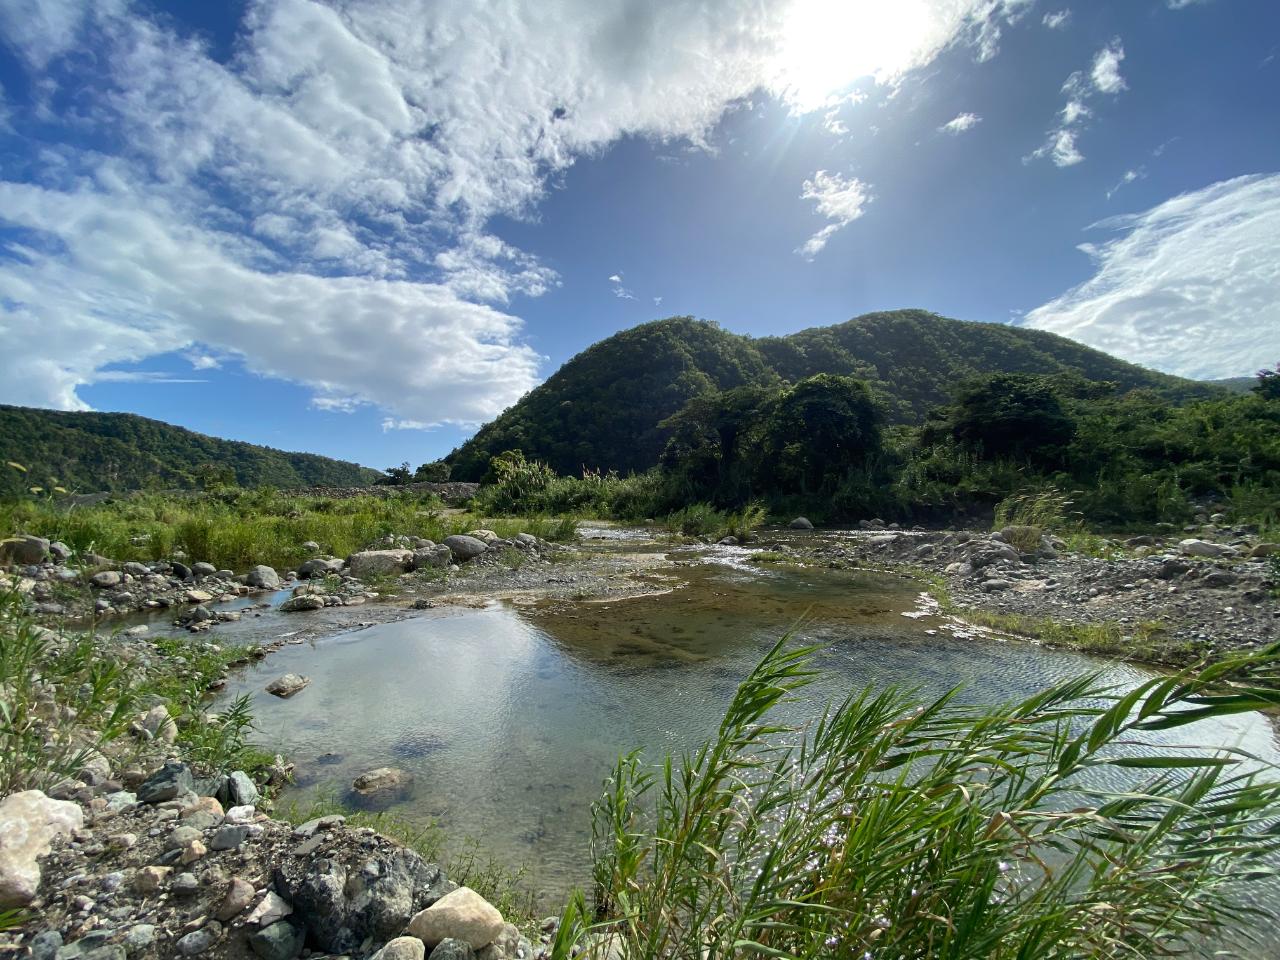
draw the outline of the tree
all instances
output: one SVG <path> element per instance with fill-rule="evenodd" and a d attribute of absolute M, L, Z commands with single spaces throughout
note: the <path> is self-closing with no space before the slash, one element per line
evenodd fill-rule
<path fill-rule="evenodd" d="M 403 485 L 412 482 L 412 475 L 410 470 L 408 461 L 404 461 L 399 467 L 391 467 L 386 469 L 385 476 L 379 478 L 374 481 L 375 485 Z"/>
<path fill-rule="evenodd" d="M 996 374 L 966 381 L 957 389 L 955 401 L 945 419 L 954 438 L 984 459 L 1016 459 L 1048 464 L 1060 461 L 1076 430 L 1076 423 L 1067 413 L 1051 382 L 1046 377 L 1017 374 Z"/>
<path fill-rule="evenodd" d="M 443 461 L 435 461 L 422 464 L 418 467 L 413 476 L 415 482 L 445 483 L 449 480 L 451 470 L 449 464 Z"/>
<path fill-rule="evenodd" d="M 854 472 L 865 468 L 882 447 L 881 427 L 884 417 L 866 382 L 849 377 L 821 374 L 809 378 L 782 392 L 776 400 L 765 424 L 760 453 L 760 469 L 779 490 L 807 495 L 830 494 Z"/>
<path fill-rule="evenodd" d="M 1277 364 L 1275 369 L 1263 369 L 1257 372 L 1257 384 L 1251 389 L 1266 400 L 1275 400 L 1280 399 L 1280 364 Z"/>

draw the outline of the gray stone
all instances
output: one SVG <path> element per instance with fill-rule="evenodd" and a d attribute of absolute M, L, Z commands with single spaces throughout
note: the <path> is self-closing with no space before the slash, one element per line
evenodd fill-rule
<path fill-rule="evenodd" d="M 214 576 L 217 572 L 216 566 L 207 562 L 196 562 L 191 565 L 190 571 L 193 576 L 198 577 L 207 577 Z"/>
<path fill-rule="evenodd" d="M 291 902 L 295 910 L 292 919 L 306 925 L 316 946 L 332 953 L 354 953 L 367 940 L 381 943 L 401 935 L 415 911 L 440 899 L 453 888 L 438 865 L 425 862 L 417 853 L 400 846 L 372 853 L 368 859 L 349 860 L 325 857 L 286 857 L 276 870 L 275 885 L 279 893 Z"/>
<path fill-rule="evenodd" d="M 63 946 L 63 939 L 61 933 L 56 930 L 45 930 L 33 937 L 28 946 L 30 953 L 31 960 L 55 960 L 58 950 Z"/>
<path fill-rule="evenodd" d="M 1226 570 L 1213 570 L 1201 577 L 1198 582 L 1201 586 L 1209 588 L 1223 588 L 1233 586 L 1239 582 L 1239 577 L 1235 574 Z"/>
<path fill-rule="evenodd" d="M 322 609 L 325 605 L 323 597 L 315 595 L 301 595 L 293 597 L 281 604 L 279 608 L 281 612 L 304 612 Z"/>
<path fill-rule="evenodd" d="M 434 947 L 430 954 L 431 960 L 476 960 L 476 951 L 469 943 L 453 938 L 446 938 Z"/>
<path fill-rule="evenodd" d="M 313 553 L 317 552 L 321 549 L 319 543 L 315 541 L 306 541 L 301 544 L 301 548 L 305 551 Z"/>
<path fill-rule="evenodd" d="M 273 891 L 268 891 L 259 903 L 255 905 L 243 921 L 247 925 L 264 928 L 272 925 L 293 913 L 292 905 L 286 901 Z"/>
<path fill-rule="evenodd" d="M 245 910 L 252 901 L 255 895 L 255 889 L 252 884 L 242 878 L 236 877 L 231 880 L 225 895 L 215 915 L 218 920 L 225 923 L 233 919 Z"/>
<path fill-rule="evenodd" d="M 305 929 L 290 920 L 281 920 L 251 933 L 248 938 L 249 945 L 255 955 L 265 960 L 291 960 L 301 952 L 305 938 Z"/>
<path fill-rule="evenodd" d="M 289 673 L 277 678 L 266 686 L 266 691 L 282 698 L 287 698 L 296 694 L 310 683 L 310 679 L 304 676 Z"/>
<path fill-rule="evenodd" d="M 250 777 L 243 770 L 235 770 L 228 777 L 228 799 L 227 806 L 247 806 L 256 805 L 260 798 L 260 794 Z"/>
<path fill-rule="evenodd" d="M 460 563 L 469 561 L 483 554 L 488 548 L 484 540 L 469 535 L 452 535 L 444 539 L 443 545 L 448 547 L 454 559 Z"/>
<path fill-rule="evenodd" d="M 152 804 L 174 799 L 183 793 L 193 792 L 194 782 L 190 769 L 187 765 L 179 762 L 169 761 L 161 768 L 149 776 L 136 790 L 138 802 Z"/>
<path fill-rule="evenodd" d="M 249 833 L 249 826 L 243 825 L 225 824 L 217 829 L 209 843 L 209 849 L 215 851 L 236 850 L 247 840 Z"/>
<path fill-rule="evenodd" d="M 174 879 L 171 885 L 171 889 L 174 894 L 180 896 L 191 896 L 198 892 L 199 888 L 199 882 L 193 874 L 187 872 L 177 875 Z"/>
<path fill-rule="evenodd" d="M 369 794 L 392 790 L 404 789 L 412 784 L 413 779 L 412 775 L 398 768 L 388 767 L 381 767 L 364 773 L 355 778 L 353 782 L 353 789 L 362 794 Z"/>
<path fill-rule="evenodd" d="M 1171 557 L 1164 560 L 1154 575 L 1163 580 L 1172 580 L 1182 576 L 1191 569 L 1191 563 L 1178 558 Z"/>
<path fill-rule="evenodd" d="M 136 578 L 140 578 L 149 576 L 151 572 L 150 568 L 142 563 L 134 561 L 127 561 L 122 566 L 122 571 Z"/>
<path fill-rule="evenodd" d="M 34 565 L 42 563 L 48 558 L 50 550 L 50 542 L 46 539 L 30 535 L 22 535 L 0 540 L 0 565 Z"/>
<path fill-rule="evenodd" d="M 452 551 L 446 546 L 442 544 L 414 550 L 412 557 L 412 569 L 416 570 L 447 567 L 453 556 Z"/>
<path fill-rule="evenodd" d="M 411 567 L 413 559 L 412 551 L 401 549 L 384 549 L 363 551 L 351 554 L 347 559 L 347 565 L 351 576 L 363 579 L 374 576 L 394 575 L 408 571 Z"/>
<path fill-rule="evenodd" d="M 312 558 L 298 566 L 297 573 L 300 579 L 309 579 L 339 573 L 344 565 L 342 560 L 334 558 Z"/>
<path fill-rule="evenodd" d="M 814 525 L 806 517 L 800 516 L 792 520 L 788 525 L 789 529 L 796 530 L 810 530 L 814 529 Z"/>
<path fill-rule="evenodd" d="M 245 581 L 249 586 L 272 590 L 280 588 L 280 577 L 273 567 L 265 565 L 256 565 L 246 574 Z"/>
<path fill-rule="evenodd" d="M 134 924 L 126 933 L 122 943 L 127 954 L 131 955 L 139 953 L 145 950 L 155 941 L 156 929 L 154 925 L 147 923 Z"/>
<path fill-rule="evenodd" d="M 187 934 L 178 940 L 176 946 L 179 953 L 184 956 L 197 956 L 207 952 L 215 946 L 221 937 L 222 929 L 221 925 L 218 921 L 214 920 L 197 930 Z"/>
<path fill-rule="evenodd" d="M 56 563 L 65 563 L 71 559 L 73 552 L 69 546 L 60 541 L 53 541 L 49 543 L 49 551 L 51 559 Z"/>
<path fill-rule="evenodd" d="M 467 887 L 461 887 L 451 892 L 427 908 L 414 915 L 408 926 L 408 933 L 419 938 L 429 947 L 434 947 L 449 938 L 464 941 L 475 949 L 479 949 L 495 941 L 504 930 L 504 921 L 500 912 L 476 892 Z"/>
<path fill-rule="evenodd" d="M 107 589 L 117 587 L 123 583 L 123 576 L 120 572 L 107 570 L 94 574 L 90 579 L 90 583 L 95 587 L 101 589 Z"/>
<path fill-rule="evenodd" d="M 191 569 L 185 564 L 176 560 L 170 561 L 171 575 L 175 578 L 183 581 L 191 579 L 192 575 Z"/>
<path fill-rule="evenodd" d="M 378 951 L 371 960 L 424 960 L 426 953 L 425 945 L 415 937 L 403 936 L 391 940 Z"/>

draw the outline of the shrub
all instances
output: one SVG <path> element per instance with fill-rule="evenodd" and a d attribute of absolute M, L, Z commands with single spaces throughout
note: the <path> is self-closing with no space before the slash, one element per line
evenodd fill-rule
<path fill-rule="evenodd" d="M 595 810 L 593 841 L 596 913 L 593 922 L 580 896 L 566 906 L 552 953 L 561 960 L 592 941 L 632 960 L 757 956 L 788 958 L 938 957 L 973 958 L 1172 956 L 1195 952 L 1206 940 L 1225 947 L 1249 938 L 1246 921 L 1262 912 L 1241 896 L 1244 884 L 1271 873 L 1266 863 L 1280 851 L 1280 784 L 1259 777 L 1247 756 L 1235 750 L 1206 751 L 1183 747 L 1139 755 L 1124 747 L 1146 733 L 1280 703 L 1280 646 L 1121 690 L 1092 675 L 1059 684 L 1020 702 L 993 707 L 959 706 L 952 692 L 926 704 L 893 689 L 856 693 L 807 729 L 778 723 L 773 710 L 811 680 L 806 650 L 786 650 L 783 639 L 740 686 L 714 738 L 679 761 L 668 758 L 655 776 L 632 754 L 620 759 Z"/>

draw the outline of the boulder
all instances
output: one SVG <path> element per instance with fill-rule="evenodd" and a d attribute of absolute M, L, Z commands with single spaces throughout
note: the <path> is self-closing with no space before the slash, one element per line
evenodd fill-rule
<path fill-rule="evenodd" d="M 278 609 L 282 612 L 304 612 L 322 609 L 325 605 L 323 597 L 311 594 L 295 596 L 282 603 Z"/>
<path fill-rule="evenodd" d="M 325 576 L 331 573 L 335 574 L 341 572 L 345 562 L 336 558 L 313 558 L 302 563 L 298 568 L 297 573 L 299 578 L 306 579 Z"/>
<path fill-rule="evenodd" d="M 1280 553 L 1280 544 L 1271 542 L 1265 542 L 1257 544 L 1250 549 L 1247 556 L 1252 559 L 1266 558 Z"/>
<path fill-rule="evenodd" d="M 56 563 L 65 563 L 71 559 L 72 555 L 72 550 L 68 545 L 60 541 L 52 541 L 49 545 L 50 558 Z"/>
<path fill-rule="evenodd" d="M 503 931 L 504 921 L 500 912 L 469 887 L 460 887 L 417 914 L 408 923 L 408 933 L 421 939 L 426 946 L 433 948 L 446 939 L 460 940 L 477 950 L 494 941 Z"/>
<path fill-rule="evenodd" d="M 1182 540 L 1179 544 L 1179 549 L 1182 554 L 1189 556 L 1217 558 L 1235 556 L 1238 552 L 1234 547 L 1193 538 Z"/>
<path fill-rule="evenodd" d="M 190 568 L 191 574 L 196 577 L 207 577 L 214 576 L 217 572 L 216 566 L 207 562 L 194 562 Z"/>
<path fill-rule="evenodd" d="M 270 682 L 265 688 L 267 692 L 282 698 L 291 697 L 303 689 L 310 683 L 310 678 L 292 673 L 287 673 Z"/>
<path fill-rule="evenodd" d="M 123 564 L 121 568 L 123 572 L 128 574 L 136 578 L 142 578 L 150 575 L 151 571 L 149 567 L 142 563 L 134 561 L 128 561 Z"/>
<path fill-rule="evenodd" d="M 123 582 L 123 575 L 117 571 L 102 571 L 93 575 L 90 579 L 91 586 L 101 589 L 110 589 L 120 586 Z"/>
<path fill-rule="evenodd" d="M 276 570 L 268 565 L 255 565 L 246 575 L 245 583 L 252 587 L 274 590 L 280 588 L 280 578 Z"/>
<path fill-rule="evenodd" d="M 392 790 L 404 789 L 412 784 L 413 779 L 412 775 L 401 769 L 390 767 L 382 767 L 364 773 L 355 778 L 353 782 L 353 787 L 359 794 L 369 794 Z"/>
<path fill-rule="evenodd" d="M 370 550 L 354 553 L 347 558 L 350 575 L 362 579 L 374 576 L 394 575 L 408 571 L 411 567 L 413 555 L 412 551 L 401 549 L 386 549 L 384 550 Z"/>
<path fill-rule="evenodd" d="M 53 838 L 81 829 L 84 824 L 83 812 L 77 803 L 52 799 L 39 790 L 29 790 L 11 794 L 0 805 L 0 910 L 24 906 L 35 897 L 41 878 L 39 858 L 49 853 Z"/>
<path fill-rule="evenodd" d="M 177 733 L 177 728 L 166 706 L 159 704 L 151 708 L 140 718 L 139 725 L 151 740 L 157 739 L 169 744 L 176 741 Z"/>
<path fill-rule="evenodd" d="M 410 936 L 401 936 L 390 941 L 373 956 L 372 960 L 425 960 L 426 953 L 425 946 L 421 940 Z"/>
<path fill-rule="evenodd" d="M 184 956 L 198 956 L 211 950 L 218 942 L 222 935 L 222 926 L 218 921 L 212 920 L 198 929 L 187 934 L 179 939 L 176 945 L 178 953 Z"/>
<path fill-rule="evenodd" d="M 256 805 L 261 797 L 251 778 L 243 770 L 235 770 L 228 776 L 226 787 L 226 799 L 228 807 L 240 807 Z"/>
<path fill-rule="evenodd" d="M 50 542 L 46 539 L 29 535 L 22 535 L 0 540 L 0 565 L 34 565 L 42 563 L 50 556 Z"/>
<path fill-rule="evenodd" d="M 140 784 L 136 792 L 138 802 L 154 804 L 174 799 L 182 794 L 194 791 L 194 781 L 190 768 L 185 764 L 170 760 Z"/>
<path fill-rule="evenodd" d="M 789 529 L 796 530 L 810 530 L 814 529 L 814 525 L 806 517 L 800 516 L 793 519 L 788 525 Z"/>
<path fill-rule="evenodd" d="M 494 531 L 482 528 L 470 531 L 466 535 L 482 541 L 487 545 L 495 542 L 501 539 Z"/>
<path fill-rule="evenodd" d="M 411 566 L 413 570 L 447 567 L 454 557 L 450 548 L 441 544 L 425 548 L 420 548 L 413 551 Z"/>
<path fill-rule="evenodd" d="M 443 540 L 443 545 L 449 549 L 453 558 L 460 563 L 469 561 L 483 554 L 487 549 L 487 544 L 482 540 L 470 535 L 451 535 Z"/>
<path fill-rule="evenodd" d="M 249 913 L 242 921 L 247 925 L 261 927 L 267 927 L 289 916 L 293 913 L 292 905 L 273 891 L 268 891 L 262 899 Z"/>
<path fill-rule="evenodd" d="M 310 553 L 318 553 L 321 548 L 319 543 L 312 540 L 301 543 L 301 549 Z"/>
<path fill-rule="evenodd" d="M 191 579 L 192 575 L 191 569 L 183 563 L 176 560 L 170 561 L 170 571 L 173 577 L 183 581 Z"/>
<path fill-rule="evenodd" d="M 394 845 L 371 852 L 350 849 L 327 856 L 287 855 L 277 867 L 274 880 L 277 892 L 291 902 L 295 912 L 290 919 L 306 926 L 315 947 L 335 954 L 356 953 L 366 941 L 383 942 L 401 936 L 415 911 L 435 903 L 453 889 L 438 865 L 425 862 L 415 851 Z"/>
<path fill-rule="evenodd" d="M 1187 573 L 1191 568 L 1191 563 L 1176 557 L 1166 557 L 1161 563 L 1155 574 L 1157 578 L 1164 580 L 1173 580 Z"/>

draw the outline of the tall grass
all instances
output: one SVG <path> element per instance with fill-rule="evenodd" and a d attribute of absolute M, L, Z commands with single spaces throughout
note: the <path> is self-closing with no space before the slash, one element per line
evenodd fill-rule
<path fill-rule="evenodd" d="M 219 567 L 240 570 L 259 562 L 286 569 L 310 556 L 301 546 L 308 541 L 318 542 L 322 551 L 343 557 L 386 535 L 418 536 L 438 541 L 451 534 L 462 533 L 481 525 L 477 516 L 444 514 L 436 498 L 415 496 L 332 499 L 294 496 L 261 490 L 191 496 L 142 495 L 90 506 L 62 506 L 46 501 L 26 501 L 0 505 L 0 533 L 30 533 L 61 540 L 80 554 L 95 553 L 117 560 L 152 560 L 172 557 L 180 549 L 192 561 L 207 561 Z M 488 525 L 503 537 L 526 531 L 547 539 L 572 538 L 572 522 L 531 520 L 515 522 L 498 521 Z"/>
<path fill-rule="evenodd" d="M 958 706 L 951 693 L 924 704 L 896 690 L 857 692 L 806 730 L 778 722 L 774 709 L 811 680 L 807 650 L 787 650 L 781 642 L 740 686 L 714 739 L 654 774 L 634 754 L 621 758 L 594 813 L 595 915 L 578 896 L 565 908 L 552 956 L 565 960 L 579 949 L 637 960 L 738 958 L 998 958 L 1157 957 L 1185 954 L 1207 941 L 1227 949 L 1247 942 L 1257 911 L 1239 894 L 1280 852 L 1280 785 L 1253 772 L 1245 754 L 1182 747 L 1141 755 L 1125 746 L 1151 732 L 1177 728 L 1193 721 L 1277 705 L 1280 646 L 1122 690 L 1090 675 L 1059 684 L 1025 700 L 996 707 Z"/>
<path fill-rule="evenodd" d="M 707 503 L 695 503 L 673 512 L 661 522 L 671 536 L 707 537 L 718 539 L 731 536 L 741 541 L 749 540 L 766 519 L 766 510 L 759 504 L 753 503 L 737 511 L 719 510 Z"/>

